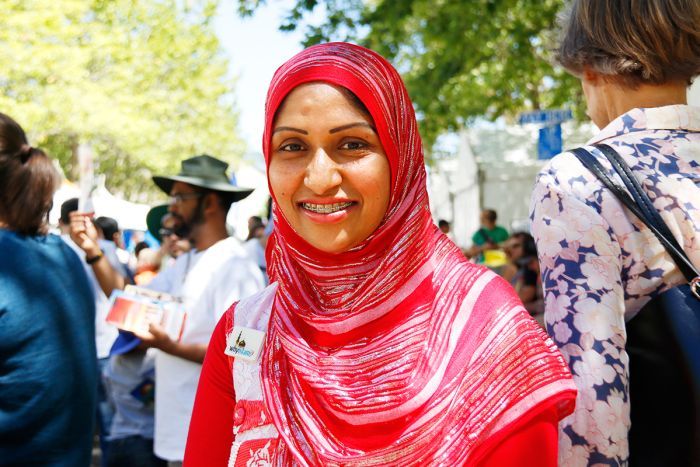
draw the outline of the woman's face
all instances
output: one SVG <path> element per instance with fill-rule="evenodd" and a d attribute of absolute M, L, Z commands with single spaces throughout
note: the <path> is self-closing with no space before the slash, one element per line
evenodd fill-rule
<path fill-rule="evenodd" d="M 338 87 L 322 83 L 312 83 L 299 86 L 287 95 L 273 123 L 269 172 L 270 184 L 280 208 L 292 228 L 307 242 L 318 249 L 331 253 L 344 252 L 365 240 L 380 224 L 386 212 L 390 196 L 390 166 L 370 116 L 351 102 Z"/>
<path fill-rule="evenodd" d="M 511 236 L 506 242 L 504 246 L 504 250 L 508 258 L 513 262 L 514 262 L 520 259 L 524 256 L 524 249 L 523 240 L 517 237 Z"/>

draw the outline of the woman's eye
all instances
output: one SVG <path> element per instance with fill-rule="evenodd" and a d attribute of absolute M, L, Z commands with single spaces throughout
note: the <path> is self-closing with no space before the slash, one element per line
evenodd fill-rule
<path fill-rule="evenodd" d="M 366 148 L 366 143 L 359 141 L 351 141 L 343 143 L 340 147 L 341 149 L 352 150 L 357 150 Z"/>
<path fill-rule="evenodd" d="M 303 150 L 303 148 L 301 144 L 297 143 L 287 143 L 280 147 L 281 152 L 282 151 L 291 152 L 295 152 Z"/>

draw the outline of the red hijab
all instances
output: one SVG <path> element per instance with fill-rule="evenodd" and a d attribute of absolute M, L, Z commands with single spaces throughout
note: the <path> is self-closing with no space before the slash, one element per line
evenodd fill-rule
<path fill-rule="evenodd" d="M 434 226 L 429 211 L 423 153 L 413 107 L 398 72 L 383 58 L 369 49 L 346 43 L 329 43 L 308 48 L 277 69 L 268 92 L 263 148 L 269 168 L 273 119 L 284 98 L 296 87 L 307 82 L 323 82 L 347 88 L 368 108 L 391 168 L 391 196 L 386 215 L 377 230 L 361 244 L 344 253 L 330 254 L 312 247 L 292 229 L 275 203 L 275 230 L 268 243 L 268 269 L 271 281 L 279 284 L 271 316 L 261 370 L 265 403 L 283 440 L 278 453 L 280 463 L 323 465 L 362 463 L 376 465 L 444 462 L 453 465 L 477 459 L 488 443 L 518 419 L 554 405 L 563 417 L 573 409 L 574 390 L 566 364 L 549 339 L 528 316 L 511 287 L 488 270 L 469 264 L 459 250 Z"/>

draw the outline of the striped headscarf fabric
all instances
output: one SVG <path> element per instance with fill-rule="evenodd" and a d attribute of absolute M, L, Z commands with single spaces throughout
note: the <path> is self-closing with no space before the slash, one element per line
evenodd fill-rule
<path fill-rule="evenodd" d="M 268 329 L 261 368 L 264 401 L 283 440 L 276 455 L 278 465 L 324 465 L 457 464 L 478 459 L 507 427 L 545 407 L 555 407 L 562 418 L 572 411 L 575 392 L 566 363 L 542 330 L 533 322 L 510 287 L 490 271 L 467 262 L 460 250 L 433 225 L 429 210 L 423 152 L 413 107 L 399 74 L 384 58 L 367 49 L 347 43 L 329 43 L 305 49 L 276 71 L 268 92 L 263 148 L 269 168 L 271 135 L 276 111 L 293 88 L 308 82 L 323 82 L 349 89 L 362 101 L 371 115 L 391 169 L 391 194 L 388 209 L 380 226 L 362 243 L 345 252 L 333 255 L 312 247 L 292 229 L 275 203 L 275 230 L 268 242 L 268 265 L 271 281 L 279 284 Z"/>

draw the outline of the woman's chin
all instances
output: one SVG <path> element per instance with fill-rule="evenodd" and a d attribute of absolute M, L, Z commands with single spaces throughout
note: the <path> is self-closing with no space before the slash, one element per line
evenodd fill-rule
<path fill-rule="evenodd" d="M 340 254 L 345 252 L 351 249 L 356 244 L 345 241 L 340 241 L 336 240 L 332 241 L 326 241 L 308 242 L 317 249 L 326 253 L 333 254 Z"/>
<path fill-rule="evenodd" d="M 305 241 L 315 248 L 326 253 L 335 254 L 340 254 L 349 250 L 360 243 L 364 239 L 356 240 L 349 237 L 345 231 L 341 231 L 339 232 L 298 232 Z"/>

